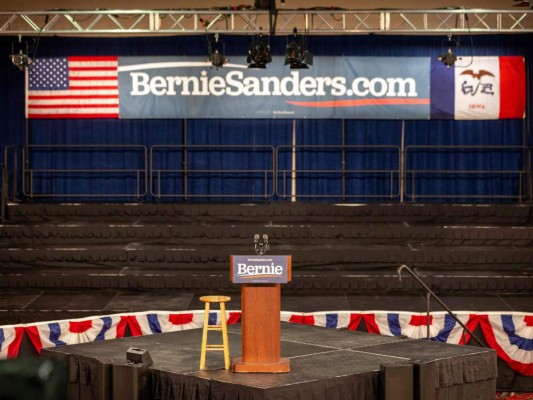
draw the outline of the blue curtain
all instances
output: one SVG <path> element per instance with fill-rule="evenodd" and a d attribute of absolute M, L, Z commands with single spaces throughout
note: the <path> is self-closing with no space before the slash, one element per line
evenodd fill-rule
<path fill-rule="evenodd" d="M 191 146 L 187 151 L 187 169 L 215 169 L 221 167 L 245 170 L 252 168 L 269 170 L 271 157 L 260 146 L 288 146 L 292 144 L 293 120 L 31 120 L 28 126 L 28 145 L 139 145 L 148 149 L 156 144 L 178 146 L 173 153 L 158 158 L 158 168 L 182 170 L 184 165 L 183 146 Z M 509 151 L 456 151 L 426 152 L 416 149 L 416 145 L 465 146 L 510 146 L 531 145 L 531 119 L 532 105 L 528 103 L 527 120 L 483 121 L 405 121 L 403 127 L 405 146 L 411 146 L 406 166 L 415 170 L 436 170 L 451 166 L 473 171 L 490 168 L 495 171 L 519 169 L 523 162 L 524 153 Z M 297 145 L 308 146 L 309 151 L 299 153 L 296 162 L 297 168 L 305 170 L 394 170 L 399 167 L 396 152 L 402 141 L 402 121 L 350 120 L 301 120 L 295 122 Z M 196 194 L 251 193 L 255 195 L 238 200 L 260 200 L 263 193 L 275 191 L 274 178 L 236 172 L 232 175 L 220 176 L 209 179 L 200 173 L 187 175 L 187 183 L 170 175 L 155 188 L 148 185 L 148 177 L 141 172 L 141 177 L 133 172 L 125 179 L 118 174 L 106 173 L 97 183 L 102 192 L 117 195 L 97 199 L 120 199 L 120 194 L 134 195 L 140 183 L 140 192 L 148 191 L 189 194 L 188 200 L 206 200 Z M 207 55 L 205 36 L 188 37 L 96 38 L 40 37 L 36 57 L 78 55 L 147 55 Z M 445 36 L 391 36 L 370 35 L 366 36 L 310 36 L 310 50 L 314 55 L 387 56 L 427 56 L 436 57 L 445 51 Z M 405 190 L 409 201 L 471 201 L 470 194 L 476 192 L 488 196 L 483 201 L 512 201 L 521 177 L 494 174 L 451 177 L 432 173 L 427 176 L 418 176 L 415 187 L 406 182 Z M 318 200 L 331 193 L 345 193 L 348 197 L 340 196 L 332 200 L 397 201 L 400 188 L 399 177 L 376 173 L 362 177 L 354 173 L 339 177 L 327 172 L 298 176 L 296 194 L 310 195 L 304 199 Z M 1 37 L 0 48 L 5 57 L 0 57 L 0 77 L 2 106 L 0 112 L 2 123 L 0 138 L 2 146 L 14 144 L 20 147 L 25 144 L 26 121 L 24 117 L 23 74 L 11 64 L 7 56 L 11 51 L 11 43 L 17 38 Z M 119 155 L 115 149 L 98 153 L 81 151 L 67 156 L 60 151 L 33 147 L 28 153 L 33 168 L 80 168 L 84 166 L 137 170 L 146 162 L 136 149 L 123 150 Z M 533 34 L 515 34 L 511 35 L 473 35 L 473 47 L 468 36 L 462 36 L 457 55 L 525 55 L 527 68 L 533 63 Z M 44 171 L 35 192 L 83 194 L 94 183 L 82 173 L 57 179 Z M 226 36 L 224 40 L 228 56 L 246 53 L 251 38 L 242 36 Z M 248 145 L 253 150 L 245 154 L 240 150 L 229 152 L 222 147 L 216 151 L 192 147 L 202 145 Z M 271 44 L 274 54 L 283 55 L 286 37 L 272 37 Z M 282 148 L 279 162 L 282 169 L 291 170 L 290 150 Z M 290 189 L 290 175 L 286 182 L 277 181 L 277 192 L 284 193 Z M 450 199 L 437 194 L 464 193 L 465 197 Z M 337 150 L 343 142 L 350 147 L 342 156 Z M 391 146 L 383 149 L 365 150 L 363 146 Z M 337 147 L 327 151 L 318 151 L 312 146 Z M 532 90 L 533 82 L 528 71 L 528 94 Z M 375 196 L 360 196 L 369 192 Z"/>

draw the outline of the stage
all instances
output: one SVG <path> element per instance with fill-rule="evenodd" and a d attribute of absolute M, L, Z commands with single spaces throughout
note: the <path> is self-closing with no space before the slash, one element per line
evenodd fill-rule
<path fill-rule="evenodd" d="M 43 349 L 43 355 L 66 365 L 68 399 L 90 400 L 119 399 L 113 395 L 113 383 L 124 397 L 132 390 L 140 389 L 140 398 L 167 400 L 174 399 L 241 399 L 254 400 L 277 399 L 371 400 L 384 399 L 456 400 L 493 399 L 495 395 L 497 371 L 496 355 L 493 350 L 470 346 L 458 346 L 428 341 L 384 336 L 346 330 L 337 330 L 282 322 L 282 356 L 290 358 L 291 372 L 283 374 L 257 374 L 235 373 L 223 369 L 223 353 L 208 353 L 205 371 L 199 371 L 200 349 L 202 330 L 197 329 Z M 134 365 L 126 362 L 126 353 L 131 347 L 147 351 L 153 362 L 149 368 L 142 363 Z M 229 325 L 229 342 L 232 359 L 241 355 L 241 325 Z M 219 338 L 217 332 L 210 332 L 210 342 L 217 342 Z"/>

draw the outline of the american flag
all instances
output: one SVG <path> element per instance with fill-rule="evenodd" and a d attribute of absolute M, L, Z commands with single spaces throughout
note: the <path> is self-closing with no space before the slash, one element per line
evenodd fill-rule
<path fill-rule="evenodd" d="M 118 57 L 77 57 L 55 58 L 37 58 L 29 68 L 27 99 L 27 118 L 119 118 L 119 108 L 118 75 Z"/>

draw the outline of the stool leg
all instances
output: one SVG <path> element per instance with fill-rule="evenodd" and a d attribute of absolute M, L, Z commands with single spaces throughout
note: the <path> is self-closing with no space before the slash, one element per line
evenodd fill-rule
<path fill-rule="evenodd" d="M 201 351 L 200 366 L 200 370 L 203 370 L 205 367 L 206 352 L 207 342 L 207 334 L 208 330 L 209 320 L 210 302 L 206 302 L 205 304 L 204 319 L 203 334 L 202 338 Z"/>
<path fill-rule="evenodd" d="M 222 329 L 223 343 L 224 355 L 225 369 L 228 370 L 230 365 L 229 345 L 228 340 L 228 335 L 226 318 L 226 314 L 225 303 L 222 302 L 221 304 L 220 302 L 221 320 Z"/>

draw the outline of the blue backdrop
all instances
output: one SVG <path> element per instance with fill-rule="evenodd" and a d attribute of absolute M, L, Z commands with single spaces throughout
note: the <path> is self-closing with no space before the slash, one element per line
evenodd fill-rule
<path fill-rule="evenodd" d="M 205 145 L 288 145 L 292 144 L 293 120 L 200 120 L 186 120 L 186 136 L 183 120 L 31 120 L 28 125 L 29 145 L 52 144 L 131 144 L 148 146 L 157 145 L 182 145 L 184 136 L 188 144 Z M 531 121 L 529 117 L 533 110 L 529 101 L 526 120 L 472 121 L 405 121 L 405 145 L 531 145 Z M 132 56 L 183 55 L 207 55 L 205 36 L 178 37 L 100 38 L 40 37 L 36 56 L 103 55 Z M 351 56 L 437 56 L 443 53 L 442 45 L 445 38 L 441 36 L 311 36 L 309 50 L 316 55 Z M 348 145 L 387 145 L 400 146 L 402 135 L 402 121 L 346 120 L 344 140 L 341 120 L 297 120 L 296 125 L 296 140 L 298 145 L 338 145 L 343 142 Z M 25 144 L 26 121 L 24 117 L 24 76 L 8 60 L 14 38 L 2 37 L 0 41 L 0 52 L 6 56 L 0 58 L 1 108 L 0 143 L 4 146 L 14 144 L 20 147 Z M 468 37 L 461 37 L 462 46 L 456 49 L 456 54 L 493 55 L 525 55 L 528 72 L 528 94 L 533 85 L 529 68 L 533 61 L 533 34 L 474 36 L 472 49 Z M 512 193 L 514 184 L 504 177 L 473 177 L 467 180 L 434 176 L 426 181 L 421 178 L 416 189 L 417 193 L 444 193 L 453 186 L 453 192 L 467 195 L 475 189 L 484 194 L 496 196 L 491 201 L 498 201 L 498 195 Z M 114 150 L 93 159 L 90 154 L 81 154 L 70 159 L 47 151 L 41 151 L 31 160 L 40 168 L 76 168 L 82 159 L 97 168 L 101 165 L 137 165 L 139 155 L 127 151 L 119 157 Z M 438 169 L 450 163 L 465 163 L 464 167 L 472 170 L 488 168 L 486 153 L 464 154 L 459 151 L 450 158 L 449 151 L 429 153 L 413 149 L 409 163 L 419 169 Z M 394 167 L 388 155 L 370 154 L 357 153 L 347 162 L 356 167 L 365 164 L 367 168 Z M 40 184 L 49 186 L 41 189 L 69 193 L 82 193 L 85 189 L 78 179 L 67 179 Z M 251 37 L 228 36 L 224 38 L 227 56 L 241 55 L 247 51 Z M 502 151 L 501 157 L 490 157 L 491 168 L 517 169 L 524 161 L 514 153 Z M 338 182 L 324 181 L 312 181 L 312 192 L 327 194 L 330 190 L 337 191 Z M 109 193 L 120 193 L 127 184 L 118 177 L 111 176 L 100 184 L 109 185 Z M 299 169 L 331 162 L 326 154 L 324 160 L 303 156 L 298 162 Z M 272 37 L 271 46 L 274 54 L 283 56 L 286 43 L 286 37 Z M 206 156 L 211 166 L 225 162 L 222 152 L 220 157 Z M 205 180 L 209 193 L 216 194 L 223 182 L 215 185 Z M 376 180 L 367 180 L 350 185 L 380 185 Z M 299 191 L 311 190 L 303 179 Z M 382 190 L 374 188 L 370 191 L 378 193 Z"/>

